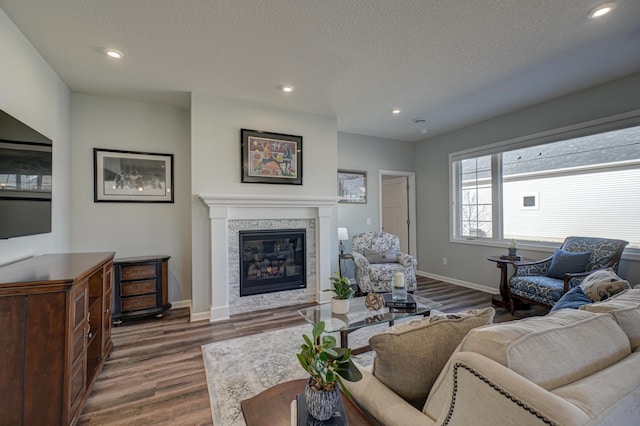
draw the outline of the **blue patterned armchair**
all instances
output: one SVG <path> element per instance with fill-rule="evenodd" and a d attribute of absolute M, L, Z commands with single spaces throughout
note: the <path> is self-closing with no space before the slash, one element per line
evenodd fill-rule
<path fill-rule="evenodd" d="M 355 276 L 358 286 L 363 293 L 376 292 L 391 292 L 394 274 L 398 271 L 403 271 L 408 291 L 414 291 L 416 287 L 416 279 L 415 272 L 417 265 L 417 260 L 411 255 L 400 252 L 400 245 L 398 236 L 383 232 L 365 232 L 354 236 L 352 240 L 352 250 L 355 266 Z"/>
<path fill-rule="evenodd" d="M 624 249 L 628 242 L 624 240 L 570 236 L 566 238 L 561 247 L 551 256 L 536 262 L 516 262 L 514 275 L 510 278 L 508 286 L 511 300 L 511 312 L 515 310 L 515 301 L 519 300 L 528 303 L 551 307 L 567 292 L 580 284 L 586 276 L 599 269 L 611 268 L 616 272 Z"/>

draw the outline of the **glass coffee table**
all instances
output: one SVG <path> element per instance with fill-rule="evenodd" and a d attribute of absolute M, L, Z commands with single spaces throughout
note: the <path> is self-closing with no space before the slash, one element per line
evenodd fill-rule
<path fill-rule="evenodd" d="M 358 329 L 386 322 L 392 326 L 396 320 L 416 315 L 429 316 L 432 309 L 442 306 L 442 304 L 420 296 L 412 295 L 416 302 L 416 308 L 411 310 L 396 309 L 384 307 L 378 310 L 370 310 L 365 305 L 365 297 L 359 297 L 351 299 L 348 314 L 332 314 L 331 304 L 327 303 L 302 309 L 297 312 L 308 322 L 314 325 L 321 321 L 325 321 L 325 333 L 340 332 L 340 347 L 348 347 L 348 335 Z M 370 350 L 369 346 L 358 348 L 352 348 L 352 354 L 359 354 Z"/>

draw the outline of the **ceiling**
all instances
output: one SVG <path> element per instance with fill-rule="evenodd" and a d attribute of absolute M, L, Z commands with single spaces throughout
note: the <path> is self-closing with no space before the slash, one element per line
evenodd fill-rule
<path fill-rule="evenodd" d="M 640 0 L 617 0 L 613 12 L 598 20 L 588 19 L 587 14 L 599 2 L 586 0 L 225 0 L 0 0 L 0 8 L 8 15 L 73 92 L 150 102 L 189 108 L 190 93 L 226 97 L 300 111 L 337 117 L 338 131 L 411 141 L 416 141 L 640 71 Z M 115 62 L 102 53 L 108 46 L 123 51 L 124 59 Z M 285 83 L 296 87 L 289 95 L 277 89 Z M 394 107 L 402 110 L 399 115 L 390 114 Z"/>

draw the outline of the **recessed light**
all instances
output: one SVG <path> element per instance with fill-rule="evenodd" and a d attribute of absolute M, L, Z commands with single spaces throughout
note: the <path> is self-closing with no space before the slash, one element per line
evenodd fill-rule
<path fill-rule="evenodd" d="M 600 18 L 601 17 L 611 12 L 615 7 L 615 3 L 610 2 L 612 3 L 605 3 L 598 6 L 591 10 L 589 14 L 589 18 L 594 19 Z"/>
<path fill-rule="evenodd" d="M 401 110 L 396 108 L 397 109 L 393 109 L 391 110 L 392 114 L 398 114 L 402 111 Z"/>
<path fill-rule="evenodd" d="M 290 85 L 282 85 L 280 88 L 283 92 L 288 93 L 292 92 L 294 89 L 294 87 Z"/>
<path fill-rule="evenodd" d="M 113 59 L 122 59 L 124 55 L 123 54 L 121 51 L 114 49 L 105 49 L 105 51 L 104 51 L 106 55 Z"/>

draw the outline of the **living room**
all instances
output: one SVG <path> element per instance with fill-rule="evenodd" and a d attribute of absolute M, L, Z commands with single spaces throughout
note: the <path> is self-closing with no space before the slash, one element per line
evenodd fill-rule
<path fill-rule="evenodd" d="M 223 89 L 216 94 L 179 88 L 171 88 L 186 100 L 183 107 L 150 101 L 133 100 L 116 90 L 109 96 L 73 91 L 55 69 L 56 60 L 73 61 L 73 57 L 59 59 L 43 56 L 5 10 L 19 8 L 16 1 L 0 3 L 0 41 L 7 65 L 0 69 L 3 85 L 0 108 L 52 139 L 54 178 L 52 228 L 50 233 L 0 241 L 0 265 L 46 253 L 115 251 L 119 257 L 159 254 L 171 256 L 169 274 L 169 300 L 174 308 L 189 307 L 191 321 L 210 321 L 219 302 L 212 294 L 211 215 L 201 196 L 214 195 L 231 198 L 239 196 L 298 197 L 336 197 L 336 170 L 367 170 L 367 204 L 338 204 L 328 218 L 328 229 L 348 228 L 350 236 L 360 232 L 380 229 L 379 200 L 379 171 L 384 170 L 416 173 L 417 251 L 419 273 L 496 294 L 499 288 L 496 267 L 485 259 L 490 255 L 498 255 L 506 250 L 506 242 L 492 246 L 451 242 L 449 230 L 449 153 L 640 110 L 640 63 L 622 70 L 612 78 L 550 98 L 541 98 L 525 106 L 504 105 L 499 113 L 424 139 L 414 127 L 415 141 L 343 131 L 341 117 L 235 98 Z M 174 154 L 174 204 L 94 202 L 94 148 Z M 242 128 L 304 136 L 304 184 L 299 186 L 246 184 L 241 182 L 240 134 Z M 328 277 L 338 269 L 338 233 L 329 232 L 317 283 L 328 287 Z M 636 251 L 627 249 L 618 272 L 633 284 L 640 282 L 640 264 Z M 541 258 L 552 252 L 554 247 L 532 248 L 524 246 L 519 251 L 528 258 Z M 488 91 L 467 95 L 468 103 L 482 102 Z M 535 73 L 546 71 L 533 66 L 527 81 L 536 87 Z M 118 66 L 108 72 L 118 74 Z M 388 113 L 388 105 L 379 107 Z"/>

